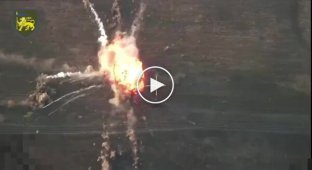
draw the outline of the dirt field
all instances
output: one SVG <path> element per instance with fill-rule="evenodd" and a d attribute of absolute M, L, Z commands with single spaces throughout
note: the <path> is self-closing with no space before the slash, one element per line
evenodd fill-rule
<path fill-rule="evenodd" d="M 152 106 L 141 101 L 134 105 L 136 114 L 146 116 L 147 121 L 141 121 L 137 130 L 141 142 L 140 165 L 139 169 L 154 170 L 307 170 L 307 159 L 311 157 L 311 105 L 311 77 L 311 45 L 310 0 L 239 0 L 235 1 L 205 0 L 146 0 L 147 7 L 144 16 L 143 26 L 138 36 L 137 41 L 144 67 L 155 65 L 163 66 L 172 73 L 176 83 L 174 94 L 167 102 L 158 106 Z M 27 169 L 32 170 L 93 170 L 100 169 L 100 164 L 97 160 L 100 151 L 102 126 L 106 115 L 111 109 L 108 99 L 112 97 L 112 91 L 107 86 L 86 97 L 73 102 L 51 116 L 47 114 L 59 106 L 54 106 L 46 110 L 35 111 L 24 107 L 6 107 L 9 100 L 22 101 L 33 91 L 36 85 L 35 79 L 42 73 L 51 74 L 71 68 L 75 70 L 84 70 L 87 64 L 97 68 L 98 35 L 97 26 L 80 0 L 54 1 L 43 0 L 13 1 L 0 1 L 0 169 L 11 170 Z M 35 32 L 28 37 L 21 36 L 15 29 L 15 9 L 37 9 L 39 19 Z M 120 121 L 120 130 L 114 133 L 115 146 L 123 153 L 112 162 L 113 170 L 125 170 L 132 169 L 131 149 L 125 138 L 124 124 Z M 94 5 L 100 16 L 110 39 L 116 30 L 111 10 L 113 0 L 93 0 Z M 134 15 L 138 8 L 138 2 L 127 0 L 120 3 L 122 14 L 122 31 L 129 31 Z M 68 84 L 55 84 L 56 96 L 87 86 L 83 83 Z M 25 115 L 32 113 L 33 117 L 29 118 Z"/>

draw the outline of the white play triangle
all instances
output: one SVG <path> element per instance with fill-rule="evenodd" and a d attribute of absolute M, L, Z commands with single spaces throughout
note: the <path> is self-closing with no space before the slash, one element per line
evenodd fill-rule
<path fill-rule="evenodd" d="M 166 85 L 152 78 L 150 78 L 150 93 L 151 93 L 160 88 Z"/>

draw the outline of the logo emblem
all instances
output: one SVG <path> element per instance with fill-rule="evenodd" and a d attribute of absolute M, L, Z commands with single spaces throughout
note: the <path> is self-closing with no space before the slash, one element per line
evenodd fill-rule
<path fill-rule="evenodd" d="M 16 13 L 15 17 L 16 19 L 16 30 L 21 34 L 25 36 L 30 35 L 35 30 L 37 22 L 37 15 L 36 11 L 32 10 L 17 10 Z"/>

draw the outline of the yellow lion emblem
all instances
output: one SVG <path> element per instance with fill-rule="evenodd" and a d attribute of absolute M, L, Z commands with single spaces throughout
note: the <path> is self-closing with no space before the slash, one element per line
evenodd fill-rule
<path fill-rule="evenodd" d="M 35 28 L 35 20 L 30 17 L 22 17 L 18 19 L 17 18 L 16 24 L 18 32 L 19 31 L 33 31 Z"/>

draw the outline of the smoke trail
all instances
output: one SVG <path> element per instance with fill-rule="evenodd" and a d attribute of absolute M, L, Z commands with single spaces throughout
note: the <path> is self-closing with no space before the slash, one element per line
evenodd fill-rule
<path fill-rule="evenodd" d="M 69 69 L 69 65 L 67 68 L 63 67 L 58 67 L 60 66 L 55 64 L 55 60 L 54 58 L 44 59 L 40 59 L 33 57 L 28 58 L 22 55 L 16 54 L 7 54 L 3 53 L 0 49 L 0 62 L 6 63 L 9 64 L 22 65 L 20 66 L 30 67 L 37 70 L 44 71 L 49 71 L 61 69 Z"/>
<path fill-rule="evenodd" d="M 93 85 L 91 86 L 77 90 L 66 94 L 62 96 L 50 103 L 43 107 L 41 108 L 44 109 L 54 104 L 55 104 L 55 103 L 67 98 L 68 97 L 72 96 L 73 95 L 78 95 L 83 92 L 85 92 L 94 88 L 101 88 L 105 86 L 101 85 Z"/>
<path fill-rule="evenodd" d="M 114 160 L 115 154 L 115 150 L 112 148 L 111 143 L 110 136 L 108 132 L 111 130 L 107 128 L 109 127 L 104 124 L 103 125 L 103 131 L 101 135 L 103 139 L 103 140 L 101 148 L 100 157 L 99 155 L 98 161 L 101 160 L 102 162 L 101 164 L 102 170 L 111 170 L 111 165 L 110 163 L 113 158 Z"/>
<path fill-rule="evenodd" d="M 51 80 L 63 79 L 62 80 L 62 82 L 68 81 L 72 83 L 79 81 L 86 80 L 95 80 L 98 78 L 102 78 L 103 74 L 101 72 L 97 71 L 95 71 L 91 65 L 88 65 L 84 71 L 83 72 L 79 71 L 75 72 L 61 72 L 51 75 L 41 74 L 41 75 L 37 77 L 36 81 L 39 82 L 43 83 L 47 83 Z"/>
<path fill-rule="evenodd" d="M 117 25 L 116 28 L 118 30 L 122 29 L 121 28 L 121 14 L 120 7 L 118 1 L 119 0 L 114 0 L 113 4 L 112 5 L 113 20 L 116 24 Z"/>
<path fill-rule="evenodd" d="M 132 153 L 133 155 L 133 165 L 135 169 L 137 169 L 139 164 L 139 147 L 138 138 L 135 130 L 137 123 L 137 117 L 134 112 L 133 108 L 132 107 L 128 109 L 127 114 L 127 136 L 131 144 Z M 132 24 L 131 28 L 130 37 L 133 37 L 135 43 L 135 38 L 140 30 L 142 26 L 143 20 L 143 15 L 146 8 L 146 7 L 145 3 L 141 0 L 139 10 Z"/>
<path fill-rule="evenodd" d="M 56 109 L 49 113 L 48 116 L 50 116 L 57 111 L 66 105 L 78 99 L 79 98 L 84 97 L 87 95 L 85 94 L 81 94 L 79 95 L 74 97 L 68 100 L 63 104 Z"/>
<path fill-rule="evenodd" d="M 88 73 L 77 71 L 79 72 L 60 72 L 56 74 L 52 75 L 44 75 L 44 74 L 39 76 L 37 79 L 38 81 L 43 80 L 41 81 L 45 80 L 54 79 L 59 79 L 70 78 L 76 80 L 74 81 L 88 78 L 96 77 L 101 76 L 103 75 L 99 72 L 94 72 L 96 71 Z"/>
<path fill-rule="evenodd" d="M 128 124 L 127 132 L 127 136 L 130 142 L 133 155 L 133 165 L 135 169 L 137 169 L 139 164 L 139 154 L 138 156 L 139 151 L 138 140 L 137 135 L 135 129 L 135 127 L 137 123 L 137 118 L 135 114 L 134 113 L 133 108 L 130 108 L 127 113 L 127 126 Z"/>
<path fill-rule="evenodd" d="M 60 72 L 54 75 L 49 75 L 42 77 L 45 79 L 52 79 L 65 78 L 75 76 L 77 76 L 83 74 L 79 71 L 77 72 Z"/>
<path fill-rule="evenodd" d="M 103 140 L 102 147 L 100 155 L 98 159 L 102 161 L 101 168 L 102 166 L 102 170 L 110 170 L 111 168 L 110 162 L 112 158 L 112 148 L 111 148 L 109 135 L 107 135 L 107 128 L 106 130 L 103 126 L 103 131 L 102 136 Z M 98 29 L 100 33 L 100 38 L 99 36 L 98 40 L 101 44 L 101 48 L 103 51 L 106 47 L 108 40 L 107 41 L 107 36 L 105 32 L 103 23 L 99 17 L 93 6 L 89 1 L 90 0 L 83 0 L 83 2 L 86 8 L 88 6 L 93 14 L 95 18 L 96 24 L 97 22 Z"/>
<path fill-rule="evenodd" d="M 94 16 L 94 20 L 96 21 L 98 28 L 98 29 L 100 33 L 100 38 L 99 36 L 98 40 L 101 44 L 102 46 L 106 46 L 107 42 L 108 42 L 106 33 L 104 27 L 104 25 L 94 8 L 93 5 L 94 4 L 91 4 L 89 0 L 83 0 L 83 4 L 84 2 L 85 7 L 89 7 L 91 11 Z"/>
<path fill-rule="evenodd" d="M 136 13 L 136 18 L 134 20 L 132 24 L 131 29 L 130 35 L 136 37 L 139 30 L 141 29 L 143 21 L 143 15 L 146 8 L 146 6 L 144 2 L 142 1 L 144 0 L 141 0 L 139 10 L 137 14 Z"/>

